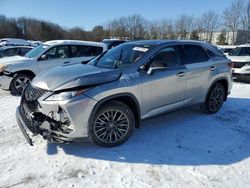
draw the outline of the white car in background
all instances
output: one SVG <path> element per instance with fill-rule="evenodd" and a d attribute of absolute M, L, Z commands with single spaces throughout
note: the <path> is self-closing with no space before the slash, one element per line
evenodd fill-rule
<path fill-rule="evenodd" d="M 229 59 L 233 62 L 234 66 L 233 71 L 233 77 L 239 80 L 246 81 L 250 81 L 250 44 L 244 44 L 246 45 L 241 45 L 238 47 L 237 47 L 228 54 L 227 57 Z"/>
<path fill-rule="evenodd" d="M 8 57 L 0 59 L 0 88 L 6 90 L 10 90 L 14 94 L 20 95 L 26 86 L 35 76 L 41 72 L 56 66 L 61 65 L 68 65 L 78 63 L 86 63 L 90 60 L 107 50 L 107 45 L 103 43 L 71 40 L 56 40 L 54 41 L 48 41 L 43 44 L 38 46 L 29 52 L 23 57 L 19 56 Z"/>
<path fill-rule="evenodd" d="M 0 46 L 31 46 L 31 44 L 27 41 L 23 39 L 11 38 L 2 38 L 4 39 L 0 39 Z"/>
<path fill-rule="evenodd" d="M 226 45 L 220 45 L 222 46 L 217 46 L 221 52 L 225 55 L 228 55 L 231 51 L 237 47 L 238 46 Z"/>

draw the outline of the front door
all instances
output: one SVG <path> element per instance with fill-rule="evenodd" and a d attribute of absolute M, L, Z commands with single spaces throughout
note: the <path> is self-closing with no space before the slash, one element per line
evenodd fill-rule
<path fill-rule="evenodd" d="M 39 66 L 39 72 L 41 72 L 53 67 L 60 65 L 68 64 L 72 62 L 71 61 L 69 57 L 69 53 L 68 52 L 69 50 L 67 45 L 60 45 L 62 46 L 57 46 L 53 47 L 47 51 L 40 57 L 38 62 Z"/>
<path fill-rule="evenodd" d="M 178 107 L 184 99 L 186 90 L 186 83 L 187 85 L 186 76 L 186 70 L 185 66 L 181 64 L 180 51 L 181 46 L 170 46 L 162 49 L 153 56 L 150 61 L 149 66 L 153 66 L 153 64 L 162 63 L 166 65 L 166 68 L 162 69 L 155 70 L 150 74 L 145 72 L 141 72 L 141 76 L 143 77 L 143 111 L 142 109 L 143 117 L 141 118 L 152 116 L 168 110 L 171 108 Z"/>

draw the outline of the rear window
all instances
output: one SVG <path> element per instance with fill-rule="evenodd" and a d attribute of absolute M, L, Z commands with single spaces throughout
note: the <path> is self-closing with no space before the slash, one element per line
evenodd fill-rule
<path fill-rule="evenodd" d="M 86 57 L 97 56 L 102 53 L 103 49 L 102 47 L 91 46 L 81 45 L 72 45 L 71 48 L 71 57 Z"/>
<path fill-rule="evenodd" d="M 193 45 L 184 45 L 184 60 L 185 64 L 189 64 L 203 62 L 208 61 L 208 57 L 205 51 L 201 46 Z"/>

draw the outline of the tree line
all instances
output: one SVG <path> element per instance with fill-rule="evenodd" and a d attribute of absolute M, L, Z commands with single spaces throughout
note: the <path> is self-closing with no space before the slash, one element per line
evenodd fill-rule
<path fill-rule="evenodd" d="M 138 14 L 117 18 L 110 21 L 102 25 L 95 26 L 91 31 L 87 31 L 80 27 L 66 28 L 54 23 L 37 19 L 24 17 L 14 18 L 9 18 L 3 15 L 0 15 L 0 38 L 5 38 L 10 37 L 44 41 L 60 39 L 91 40 L 89 41 L 100 41 L 105 38 L 117 38 L 134 40 L 141 39 L 175 39 L 180 38 L 184 39 L 186 38 L 198 40 L 200 39 L 200 33 L 202 33 L 206 41 L 211 42 L 214 31 L 222 31 L 222 32 L 218 39 L 218 43 L 225 43 L 225 33 L 229 31 L 233 33 L 233 41 L 236 36 L 234 32 L 240 29 L 243 30 L 250 30 L 250 0 L 235 0 L 230 4 L 229 4 L 221 14 L 211 10 L 198 17 L 191 16 L 185 14 L 181 15 L 175 19 L 169 18 L 158 20 L 148 20 Z"/>

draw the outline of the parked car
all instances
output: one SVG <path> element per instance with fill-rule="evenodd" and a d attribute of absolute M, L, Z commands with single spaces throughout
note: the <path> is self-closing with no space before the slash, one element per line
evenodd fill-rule
<path fill-rule="evenodd" d="M 227 57 L 229 59 L 233 62 L 234 66 L 233 71 L 233 77 L 239 80 L 246 81 L 250 81 L 250 44 L 244 44 L 246 45 L 242 45 L 236 48 L 229 53 Z"/>
<path fill-rule="evenodd" d="M 76 63 L 85 63 L 100 54 L 107 50 L 107 46 L 102 43 L 80 41 L 64 40 L 59 40 L 55 41 L 50 41 L 38 46 L 29 52 L 23 57 L 15 56 L 16 57 L 2 58 L 0 61 L 0 87 L 5 90 L 10 90 L 14 94 L 21 94 L 23 90 L 26 86 L 35 76 L 41 72 L 53 67 L 60 65 L 66 64 L 68 65 Z"/>
<path fill-rule="evenodd" d="M 127 42 L 129 41 L 114 39 L 104 39 L 102 42 L 106 44 L 108 48 L 109 49 L 113 48 L 123 43 Z"/>
<path fill-rule="evenodd" d="M 112 49 L 92 60 L 86 65 L 80 64 L 56 67 L 37 76 L 26 88 L 22 95 L 21 103 L 17 110 L 16 117 L 21 130 L 29 143 L 33 143 L 30 134 L 36 135 L 40 134 L 45 139 L 58 142 L 71 141 L 81 138 L 89 138 L 95 143 L 102 146 L 117 146 L 128 140 L 135 128 L 139 128 L 141 120 L 190 105 L 199 104 L 206 113 L 213 114 L 218 112 L 230 91 L 232 86 L 231 75 L 231 63 L 217 48 L 207 43 L 195 41 L 160 41 L 139 41 L 122 44 Z"/>
<path fill-rule="evenodd" d="M 23 39 L 11 38 L 2 38 L 4 39 L 0 39 L 0 46 L 30 46 L 30 43 L 27 41 Z"/>
<path fill-rule="evenodd" d="M 225 55 L 228 55 L 231 51 L 237 47 L 237 46 L 224 45 L 222 46 L 218 46 L 220 51 Z"/>
<path fill-rule="evenodd" d="M 40 41 L 27 40 L 29 41 L 27 42 L 29 42 L 31 46 L 35 47 L 40 45 L 44 43 Z"/>
<path fill-rule="evenodd" d="M 31 50 L 33 49 L 33 47 L 27 46 L 4 46 L 6 47 L 1 47 L 0 50 L 0 58 L 6 57 L 17 56 L 23 56 Z"/>

